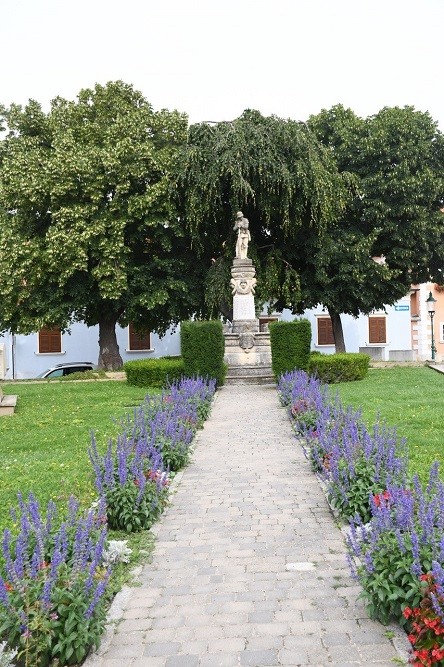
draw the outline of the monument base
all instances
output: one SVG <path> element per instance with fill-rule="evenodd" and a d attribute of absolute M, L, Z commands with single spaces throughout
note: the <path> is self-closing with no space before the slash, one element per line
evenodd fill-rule
<path fill-rule="evenodd" d="M 225 333 L 225 354 L 224 361 L 229 365 L 226 380 L 227 384 L 245 383 L 260 384 L 275 382 L 271 366 L 271 353 L 270 336 L 268 332 L 259 332 L 258 320 L 254 320 L 254 325 L 248 324 L 249 329 L 242 329 L 242 322 L 234 323 L 231 332 Z"/>
<path fill-rule="evenodd" d="M 233 324 L 225 333 L 225 355 L 224 359 L 228 366 L 228 371 L 226 379 L 227 384 L 244 383 L 254 383 L 258 384 L 275 382 L 271 367 L 271 352 L 270 337 L 268 332 L 259 332 L 259 322 L 256 318 L 254 299 L 254 288 L 256 284 L 255 269 L 251 258 L 234 258 L 231 270 L 231 285 L 233 289 Z"/>

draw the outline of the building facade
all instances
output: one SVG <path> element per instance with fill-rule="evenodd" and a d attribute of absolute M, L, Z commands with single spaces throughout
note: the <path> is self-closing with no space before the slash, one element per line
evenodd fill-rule
<path fill-rule="evenodd" d="M 444 361 L 444 288 L 432 283 L 413 285 L 409 294 L 394 305 L 357 318 L 347 315 L 341 315 L 345 344 L 347 352 L 363 352 L 380 361 L 425 361 L 431 359 L 432 337 L 432 322 L 436 362 Z M 98 327 L 88 327 L 81 323 L 74 323 L 68 333 L 45 329 L 31 335 L 17 335 L 7 333 L 0 337 L 0 379 L 26 379 L 33 378 L 53 365 L 64 362 L 88 361 L 96 363 L 98 358 Z M 127 328 L 116 327 L 116 333 L 121 356 L 124 361 L 147 357 L 175 356 L 180 354 L 180 336 L 178 330 L 170 329 L 162 339 L 156 333 L 136 334 L 131 325 Z M 312 349 L 325 353 L 334 353 L 333 332 L 328 312 L 319 307 L 305 312 L 304 316 L 312 323 Z M 288 311 L 269 315 L 264 313 L 259 319 L 261 327 L 275 319 L 291 320 L 295 317 Z M 427 299 L 430 293 L 436 300 L 433 321 L 429 314 Z"/>

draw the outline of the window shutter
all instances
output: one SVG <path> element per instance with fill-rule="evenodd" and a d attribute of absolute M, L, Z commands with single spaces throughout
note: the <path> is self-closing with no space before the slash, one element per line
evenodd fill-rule
<path fill-rule="evenodd" d="M 61 332 L 59 328 L 51 329 L 44 328 L 39 331 L 39 353 L 61 353 Z"/>
<path fill-rule="evenodd" d="M 386 343 L 386 317 L 369 317 L 369 343 Z"/>
<path fill-rule="evenodd" d="M 332 322 L 330 317 L 321 317 L 317 319 L 318 345 L 334 345 L 334 340 Z"/>
<path fill-rule="evenodd" d="M 129 350 L 135 351 L 142 350 L 147 350 L 151 349 L 151 332 L 145 332 L 141 333 L 135 331 L 132 322 L 129 325 Z"/>

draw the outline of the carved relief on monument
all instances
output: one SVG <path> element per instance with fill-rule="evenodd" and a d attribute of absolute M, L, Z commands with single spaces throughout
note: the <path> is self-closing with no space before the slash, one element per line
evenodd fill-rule
<path fill-rule="evenodd" d="M 246 331 L 239 334 L 239 346 L 245 351 L 243 352 L 249 353 L 255 344 L 255 337 L 253 332 Z"/>
<path fill-rule="evenodd" d="M 240 294 L 242 295 L 253 294 L 255 293 L 254 289 L 256 285 L 257 281 L 253 276 L 244 273 L 236 274 L 233 273 L 233 277 L 230 282 L 232 287 L 232 294 Z"/>

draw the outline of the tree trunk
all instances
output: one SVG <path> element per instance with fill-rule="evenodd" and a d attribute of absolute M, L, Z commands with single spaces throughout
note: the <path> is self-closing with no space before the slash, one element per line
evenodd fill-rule
<path fill-rule="evenodd" d="M 337 312 L 330 308 L 328 310 L 332 323 L 333 334 L 335 345 L 335 349 L 336 353 L 345 353 L 346 351 L 343 332 L 342 324 L 340 316 L 340 313 Z"/>
<path fill-rule="evenodd" d="M 104 318 L 99 321 L 99 351 L 98 366 L 99 368 L 111 371 L 119 369 L 122 367 L 123 363 L 117 342 L 115 327 L 116 327 L 116 318 Z"/>

